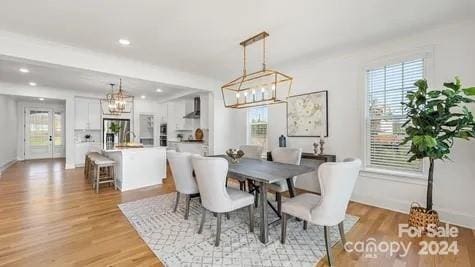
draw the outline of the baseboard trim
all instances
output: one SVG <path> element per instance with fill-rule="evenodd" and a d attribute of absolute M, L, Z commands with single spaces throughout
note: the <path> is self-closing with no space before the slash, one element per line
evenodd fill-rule
<path fill-rule="evenodd" d="M 75 167 L 76 167 L 74 163 L 66 163 L 65 165 L 65 169 L 75 169 Z"/>
<path fill-rule="evenodd" d="M 2 166 L 0 168 L 0 175 L 7 169 L 11 166 L 17 162 L 17 160 L 15 159 L 13 160 L 12 160 L 8 162 Z"/>
<path fill-rule="evenodd" d="M 410 209 L 411 201 L 403 201 L 395 199 L 390 199 L 388 198 L 384 199 L 376 198 L 369 196 L 357 194 L 354 194 L 351 199 L 352 201 L 368 205 L 403 213 L 408 214 Z M 435 207 L 434 208 L 439 214 L 440 220 L 447 223 L 468 228 L 471 229 L 475 229 L 475 216 L 455 211 Z"/>

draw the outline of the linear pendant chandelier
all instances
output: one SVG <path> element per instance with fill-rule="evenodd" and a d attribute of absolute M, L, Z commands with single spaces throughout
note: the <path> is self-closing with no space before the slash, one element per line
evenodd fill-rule
<path fill-rule="evenodd" d="M 270 35 L 266 32 L 262 32 L 240 43 L 243 48 L 243 75 L 222 86 L 221 87 L 225 108 L 244 108 L 265 105 L 276 104 L 285 102 L 289 96 L 293 78 L 280 72 L 266 68 L 266 48 L 265 39 Z M 246 47 L 259 41 L 262 41 L 262 70 L 254 72 L 248 74 L 246 66 Z"/>

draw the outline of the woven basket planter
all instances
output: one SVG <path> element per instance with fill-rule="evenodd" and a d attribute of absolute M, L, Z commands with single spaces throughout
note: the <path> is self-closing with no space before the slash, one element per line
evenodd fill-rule
<path fill-rule="evenodd" d="M 427 231 L 427 227 L 430 225 L 439 225 L 439 217 L 437 212 L 433 210 L 426 211 L 426 208 L 422 207 L 419 203 L 415 202 L 414 201 L 411 205 L 409 216 L 409 225 L 413 227 L 417 227 L 418 229 L 422 229 L 423 234 Z"/>

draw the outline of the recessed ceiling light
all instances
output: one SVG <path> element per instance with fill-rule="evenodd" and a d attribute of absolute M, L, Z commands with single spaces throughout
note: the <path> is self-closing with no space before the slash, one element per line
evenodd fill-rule
<path fill-rule="evenodd" d="M 29 73 L 29 70 L 26 68 L 20 68 L 19 71 L 23 73 Z"/>
<path fill-rule="evenodd" d="M 39 98 L 40 101 L 44 101 L 46 99 L 42 98 Z"/>
<path fill-rule="evenodd" d="M 141 99 L 145 99 L 147 97 L 145 95 L 141 95 Z"/>
<path fill-rule="evenodd" d="M 38 84 L 34 82 L 29 82 L 29 85 L 31 86 L 35 86 Z"/>
<path fill-rule="evenodd" d="M 159 93 L 164 91 L 161 89 L 156 89 L 156 92 L 160 92 Z"/>
<path fill-rule="evenodd" d="M 130 45 L 130 41 L 126 39 L 119 39 L 119 41 L 118 41 L 121 45 L 126 46 Z"/>

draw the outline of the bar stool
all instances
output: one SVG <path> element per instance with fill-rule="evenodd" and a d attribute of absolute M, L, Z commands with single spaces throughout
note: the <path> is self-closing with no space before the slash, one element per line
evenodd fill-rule
<path fill-rule="evenodd" d="M 101 156 L 101 154 L 97 152 L 90 152 L 86 154 L 85 158 L 84 173 L 85 177 L 87 180 L 91 180 L 92 177 L 91 172 L 92 172 L 94 167 L 93 163 L 93 159 L 99 156 Z"/>
<path fill-rule="evenodd" d="M 114 184 L 114 188 L 117 190 L 115 166 L 115 162 L 107 157 L 102 156 L 98 156 L 93 159 L 94 170 L 93 181 L 93 187 L 96 191 L 96 193 L 99 193 L 99 188 L 100 184 L 109 183 Z"/>

